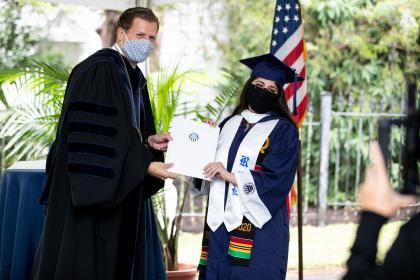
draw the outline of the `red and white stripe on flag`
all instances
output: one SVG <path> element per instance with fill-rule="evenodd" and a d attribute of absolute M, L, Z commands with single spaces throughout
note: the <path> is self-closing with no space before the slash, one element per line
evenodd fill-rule
<path fill-rule="evenodd" d="M 306 80 L 297 83 L 296 96 L 297 115 L 292 115 L 298 127 L 300 128 L 306 115 L 306 111 L 308 100 L 307 92 L 306 69 L 306 52 L 303 34 L 303 30 L 302 11 L 301 6 L 298 0 L 276 0 L 275 13 L 273 23 L 273 31 L 270 49 L 271 53 L 290 67 L 296 70 L 297 74 Z M 284 86 L 285 95 L 290 111 L 293 112 L 293 102 L 294 84 L 291 83 Z M 290 216 L 290 209 L 296 202 L 296 192 L 293 185 L 289 194 L 286 200 L 289 214 Z"/>
<path fill-rule="evenodd" d="M 297 83 L 296 95 L 297 115 L 293 116 L 298 127 L 301 126 L 306 114 L 306 109 L 308 101 L 307 92 L 306 69 L 306 55 L 305 44 L 303 34 L 303 26 L 301 8 L 299 1 L 277 0 L 273 25 L 273 29 L 271 45 L 271 52 L 278 58 L 293 69 L 295 69 L 297 74 L 306 80 Z M 294 86 L 292 82 L 284 87 L 287 102 L 291 112 L 293 109 L 293 98 Z"/>

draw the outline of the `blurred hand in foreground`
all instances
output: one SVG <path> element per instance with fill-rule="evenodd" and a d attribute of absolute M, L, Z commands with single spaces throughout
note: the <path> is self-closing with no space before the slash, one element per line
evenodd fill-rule
<path fill-rule="evenodd" d="M 387 173 L 384 160 L 379 146 L 377 142 L 372 142 L 370 149 L 372 163 L 366 169 L 365 179 L 360 186 L 359 195 L 359 202 L 360 200 L 362 210 L 373 212 L 382 216 L 389 218 L 393 216 L 401 206 L 409 204 L 415 203 L 415 196 L 409 195 L 403 195 L 396 192 L 392 189 Z"/>

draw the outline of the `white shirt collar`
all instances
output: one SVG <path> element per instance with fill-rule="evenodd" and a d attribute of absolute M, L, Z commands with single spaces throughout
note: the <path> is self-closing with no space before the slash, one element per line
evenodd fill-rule
<path fill-rule="evenodd" d="M 244 117 L 247 122 L 253 124 L 253 123 L 257 123 L 259 121 L 263 118 L 267 116 L 269 116 L 269 114 L 260 114 L 252 112 L 249 110 L 247 109 L 241 112 L 242 117 Z"/>

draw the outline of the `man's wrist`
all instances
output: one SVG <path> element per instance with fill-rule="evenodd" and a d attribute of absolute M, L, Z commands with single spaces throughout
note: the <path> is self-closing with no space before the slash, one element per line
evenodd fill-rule
<path fill-rule="evenodd" d="M 151 162 L 150 163 L 147 170 L 147 174 L 151 176 L 154 176 L 155 174 L 155 172 L 156 162 L 153 161 Z"/>
<path fill-rule="evenodd" d="M 150 141 L 151 136 L 148 136 L 145 142 L 145 146 L 148 148 L 151 148 L 152 147 L 151 140 Z"/>

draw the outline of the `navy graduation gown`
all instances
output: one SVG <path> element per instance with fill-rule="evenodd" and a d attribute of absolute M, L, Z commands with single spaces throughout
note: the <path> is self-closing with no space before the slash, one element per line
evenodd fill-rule
<path fill-rule="evenodd" d="M 200 274 L 200 279 L 239 279 L 243 280 L 266 279 L 284 279 L 286 274 L 288 253 L 289 231 L 288 213 L 286 199 L 294 179 L 298 160 L 298 137 L 297 130 L 289 120 L 281 118 L 269 136 L 270 144 L 264 157 L 257 164 L 263 168 L 259 171 L 251 171 L 260 198 L 269 211 L 272 217 L 261 229 L 255 228 L 255 234 L 249 267 L 231 265 L 228 255 L 229 239 L 229 234 L 223 223 L 215 232 L 211 232 L 208 247 L 208 259 L 206 272 Z M 230 172 L 240 144 L 249 130 L 246 130 L 246 121 L 243 120 L 236 133 L 228 155 L 228 164 L 227 168 Z M 267 121 L 278 117 L 268 116 L 260 121 Z M 226 195 L 228 190 L 226 183 Z M 221 126 L 227 121 L 225 119 Z"/>
<path fill-rule="evenodd" d="M 147 92 L 137 90 L 130 80 L 122 58 L 115 50 L 104 49 L 97 52 L 76 66 L 71 73 L 67 87 L 56 140 L 47 164 L 48 180 L 42 199 L 48 204 L 42 238 L 32 272 L 31 279 L 144 279 L 145 268 L 146 234 L 144 230 L 146 216 L 147 198 L 163 186 L 163 182 L 147 177 L 146 172 L 150 162 L 163 157 L 144 146 L 141 139 L 155 133 Z M 143 96 L 144 116 L 141 127 L 135 107 L 134 97 L 131 93 L 132 86 L 135 94 Z"/>

